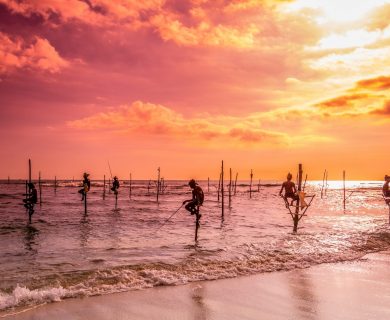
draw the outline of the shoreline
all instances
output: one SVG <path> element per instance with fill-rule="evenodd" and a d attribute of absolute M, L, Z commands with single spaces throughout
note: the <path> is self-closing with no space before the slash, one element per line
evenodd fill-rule
<path fill-rule="evenodd" d="M 71 299 L 31 308 L 12 315 L 0 314 L 3 319 L 31 320 L 36 319 L 92 319 L 96 320 L 105 319 L 255 319 L 263 318 L 268 319 L 390 319 L 390 313 L 390 291 L 390 251 L 367 254 L 359 260 L 317 265 L 310 268 L 260 274 L 220 280 L 195 282 L 178 286 L 165 286 L 99 296 Z"/>

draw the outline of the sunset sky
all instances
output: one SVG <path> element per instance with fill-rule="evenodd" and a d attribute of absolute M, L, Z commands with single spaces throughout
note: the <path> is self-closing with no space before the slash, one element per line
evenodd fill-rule
<path fill-rule="evenodd" d="M 256 179 L 282 179 L 301 162 L 310 179 L 321 179 L 324 169 L 329 170 L 329 179 L 340 179 L 344 168 L 349 179 L 382 179 L 385 173 L 390 174 L 389 156 L 390 126 L 390 0 L 80 0 L 0 0 L 0 129 L 1 133 L 0 178 L 24 178 L 27 174 L 27 159 L 32 158 L 35 178 L 41 169 L 44 178 L 80 178 L 85 170 L 91 173 L 91 179 L 99 179 L 108 174 L 108 159 L 115 174 L 126 180 L 130 171 L 135 179 L 153 179 L 159 166 L 165 179 L 217 178 L 221 159 L 240 174 L 239 178 L 248 178 L 250 169 L 254 170 Z"/>

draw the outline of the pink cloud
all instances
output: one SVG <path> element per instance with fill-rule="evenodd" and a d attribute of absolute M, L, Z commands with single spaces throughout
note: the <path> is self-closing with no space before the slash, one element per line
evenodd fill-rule
<path fill-rule="evenodd" d="M 13 39 L 5 34 L 0 32 L 0 73 L 6 73 L 15 69 L 27 68 L 32 69 L 38 69 L 53 73 L 59 72 L 63 68 L 70 64 L 60 56 L 54 47 L 50 44 L 48 40 L 39 37 L 35 37 L 32 43 L 28 43 L 21 38 L 17 38 Z"/>
<path fill-rule="evenodd" d="M 119 133 L 129 133 L 137 135 L 165 135 L 173 138 L 202 140 L 206 138 L 210 140 L 226 140 L 249 143 L 260 143 L 264 144 L 273 143 L 286 143 L 284 134 L 267 130 L 261 129 L 258 122 L 253 121 L 252 117 L 247 118 L 229 117 L 187 118 L 167 107 L 150 103 L 144 103 L 140 101 L 136 101 L 130 106 L 122 106 L 111 111 L 103 112 L 81 119 L 67 122 L 67 125 L 73 129 L 90 130 L 107 130 Z"/>

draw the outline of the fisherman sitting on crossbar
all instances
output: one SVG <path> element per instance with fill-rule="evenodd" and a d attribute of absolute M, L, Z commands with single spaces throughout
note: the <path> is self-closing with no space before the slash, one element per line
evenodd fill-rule
<path fill-rule="evenodd" d="M 290 204 L 292 207 L 293 206 L 293 202 L 298 200 L 299 199 L 296 188 L 295 183 L 291 181 L 292 179 L 292 174 L 290 173 L 288 173 L 287 177 L 287 181 L 283 182 L 282 186 L 280 190 L 279 195 L 283 197 L 286 203 L 286 206 L 288 206 L 289 204 L 287 199 L 289 198 L 292 199 Z M 285 192 L 284 197 L 282 194 L 283 190 L 285 190 Z"/>

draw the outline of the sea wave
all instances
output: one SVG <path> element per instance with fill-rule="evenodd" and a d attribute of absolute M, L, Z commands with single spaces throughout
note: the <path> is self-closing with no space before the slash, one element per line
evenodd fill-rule
<path fill-rule="evenodd" d="M 390 249 L 390 235 L 388 226 L 381 226 L 370 232 L 358 233 L 348 235 L 344 245 L 336 244 L 333 249 L 329 243 L 325 246 L 316 245 L 312 234 L 291 234 L 286 239 L 285 245 L 281 247 L 279 243 L 266 248 L 259 244 L 247 243 L 235 248 L 228 248 L 229 254 L 211 255 L 201 247 L 193 246 L 194 253 L 179 263 L 174 264 L 160 263 L 148 263 L 136 265 L 129 265 L 85 271 L 61 273 L 38 279 L 35 283 L 28 286 L 20 284 L 13 288 L 8 288 L 0 292 L 0 310 L 6 314 L 12 311 L 37 305 L 74 297 L 100 295 L 149 288 L 159 286 L 180 285 L 196 281 L 204 281 L 222 279 L 268 272 L 285 271 L 300 268 L 306 268 L 317 264 L 349 261 L 358 259 L 366 254 Z M 329 236 L 329 242 L 336 240 Z M 295 242 L 299 242 L 298 247 Z"/>

